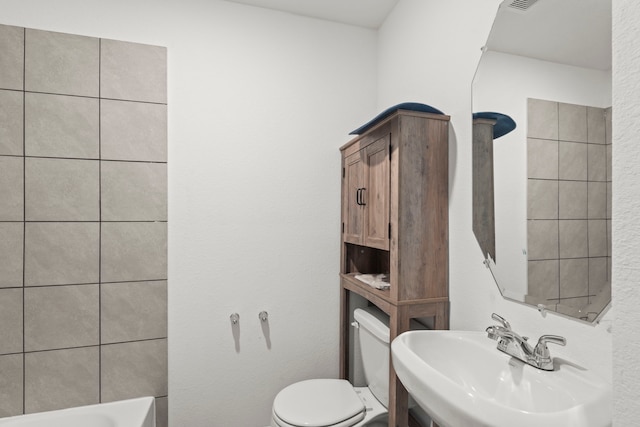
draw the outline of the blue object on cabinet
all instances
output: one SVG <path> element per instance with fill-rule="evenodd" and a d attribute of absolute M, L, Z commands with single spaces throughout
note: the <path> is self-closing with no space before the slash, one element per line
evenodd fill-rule
<path fill-rule="evenodd" d="M 405 110 L 438 114 L 443 115 L 443 112 L 431 106 L 425 104 L 412 102 L 407 102 L 403 103 L 400 103 L 385 110 L 368 122 L 348 134 L 353 135 L 359 135 L 365 132 L 383 119 L 389 116 L 397 110 Z"/>

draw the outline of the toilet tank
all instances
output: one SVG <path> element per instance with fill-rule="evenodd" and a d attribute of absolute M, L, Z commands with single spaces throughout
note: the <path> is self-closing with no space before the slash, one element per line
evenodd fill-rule
<path fill-rule="evenodd" d="M 388 324 L 388 316 L 383 312 L 375 307 L 367 307 L 365 308 L 359 308 L 354 311 L 354 318 L 359 325 L 359 331 L 358 336 L 362 357 L 363 369 L 366 382 L 368 387 L 377 399 L 386 407 L 388 407 L 389 375 L 389 360 L 390 334 Z"/>
<path fill-rule="evenodd" d="M 364 375 L 368 387 L 374 395 L 388 409 L 390 340 L 389 316 L 376 307 L 370 306 L 363 308 L 354 309 L 354 318 L 359 326 L 358 336 L 362 357 Z M 411 321 L 411 329 L 426 329 L 423 325 L 415 321 Z"/>

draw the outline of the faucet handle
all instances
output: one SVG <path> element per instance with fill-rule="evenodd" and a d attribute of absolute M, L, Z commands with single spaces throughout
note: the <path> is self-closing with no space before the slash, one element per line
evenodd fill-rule
<path fill-rule="evenodd" d="M 550 359 L 550 354 L 548 348 L 546 344 L 551 343 L 566 346 L 566 339 L 563 337 L 555 335 L 544 335 L 539 338 L 537 345 L 534 350 L 536 357 L 547 360 Z"/>
<path fill-rule="evenodd" d="M 495 313 L 492 313 L 492 319 L 502 324 L 503 327 L 508 330 L 511 330 L 511 327 L 508 321 L 499 315 Z"/>
<path fill-rule="evenodd" d="M 488 338 L 492 339 L 493 340 L 498 340 L 499 336 L 496 328 L 498 328 L 495 326 L 490 326 L 486 328 L 486 330 Z"/>
<path fill-rule="evenodd" d="M 555 335 L 544 335 L 539 338 L 538 343 L 539 344 L 552 343 L 564 346 L 566 345 L 566 340 L 564 337 Z"/>

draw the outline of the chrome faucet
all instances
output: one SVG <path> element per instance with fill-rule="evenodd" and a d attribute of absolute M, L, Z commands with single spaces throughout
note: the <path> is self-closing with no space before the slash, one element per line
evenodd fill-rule
<path fill-rule="evenodd" d="M 498 340 L 497 349 L 526 363 L 539 369 L 550 371 L 554 370 L 553 359 L 550 354 L 546 343 L 552 343 L 564 346 L 567 340 L 563 337 L 554 335 L 544 335 L 539 338 L 537 345 L 533 348 L 527 341 L 529 337 L 523 337 L 513 331 L 509 323 L 503 318 L 495 313 L 493 313 L 491 318 L 501 324 L 487 327 L 486 329 L 489 339 Z"/>

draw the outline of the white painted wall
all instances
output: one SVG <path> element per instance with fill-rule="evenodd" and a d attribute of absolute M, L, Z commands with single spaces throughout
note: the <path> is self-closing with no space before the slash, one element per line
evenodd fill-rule
<path fill-rule="evenodd" d="M 637 264 L 640 257 L 640 223 L 637 218 L 640 207 L 640 121 L 638 117 L 640 113 L 640 50 L 637 24 L 640 20 L 640 3 L 633 0 L 613 0 L 613 191 L 613 279 L 613 303 L 616 309 L 613 333 L 614 426 L 636 426 L 640 417 L 640 326 L 640 269 Z"/>
<path fill-rule="evenodd" d="M 565 65 L 514 55 L 490 51 L 484 53 L 474 77 L 472 103 L 474 112 L 489 111 L 504 113 L 513 118 L 517 125 L 513 131 L 494 142 L 494 169 L 496 236 L 496 263 L 490 266 L 494 276 L 501 287 L 506 287 L 513 298 L 522 300 L 527 292 L 527 255 L 522 251 L 527 249 L 527 98 L 543 99 L 552 101 L 606 108 L 611 106 L 611 72 Z"/>
<path fill-rule="evenodd" d="M 168 46 L 169 130 L 169 408 L 171 427 L 252 427 L 268 425 L 273 397 L 282 387 L 294 381 L 315 377 L 334 377 L 338 375 L 339 242 L 340 146 L 349 139 L 347 133 L 376 114 L 376 35 L 374 31 L 214 0 L 58 0 L 0 0 L 0 22 L 5 24 Z M 228 315 L 240 313 L 239 352 L 236 347 Z M 270 313 L 268 328 L 263 330 L 257 316 L 262 309 Z"/>
<path fill-rule="evenodd" d="M 608 329 L 611 324 L 612 310 L 607 314 L 601 324 L 594 326 L 550 314 L 544 318 L 533 308 L 504 300 L 498 290 L 490 273 L 482 263 L 483 257 L 471 229 L 472 182 L 471 177 L 471 82 L 500 0 L 467 1 L 463 0 L 401 0 L 379 32 L 379 108 L 403 101 L 417 101 L 433 105 L 451 116 L 450 135 L 450 199 L 449 210 L 451 325 L 452 329 L 482 330 L 492 323 L 491 313 L 496 312 L 508 319 L 516 330 L 535 339 L 540 335 L 550 333 L 565 336 L 569 342 L 566 347 L 553 347 L 552 354 L 583 364 L 611 382 L 612 353 L 611 335 Z"/>
<path fill-rule="evenodd" d="M 480 330 L 490 323 L 490 312 L 500 312 L 518 329 L 533 336 L 550 332 L 567 336 L 569 345 L 554 352 L 591 367 L 610 379 L 613 358 L 616 426 L 635 425 L 640 414 L 640 369 L 637 362 L 640 351 L 639 269 L 640 233 L 637 220 L 640 124 L 638 114 L 640 56 L 635 23 L 640 22 L 640 4 L 632 0 L 613 0 L 614 28 L 614 228 L 614 306 L 600 326 L 590 326 L 552 315 L 542 318 L 534 309 L 502 300 L 471 233 L 471 79 L 500 0 L 402 0 L 379 33 L 377 64 L 374 32 L 206 0 L 157 1 L 129 0 L 0 0 L 1 23 L 163 45 L 169 47 L 170 213 L 170 409 L 172 426 L 255 426 L 265 424 L 272 394 L 285 383 L 305 377 L 337 374 L 337 308 L 339 147 L 349 129 L 388 105 L 409 100 L 430 103 L 452 116 L 450 139 L 450 273 L 452 328 Z M 240 354 L 236 353 L 227 315 L 234 311 L 241 313 Z M 270 312 L 271 351 L 267 349 L 256 315 L 263 308 Z M 615 358 L 608 329 L 615 317 Z M 313 192 L 312 202 L 302 199 Z"/>

